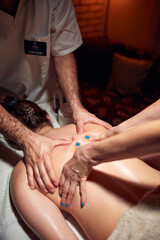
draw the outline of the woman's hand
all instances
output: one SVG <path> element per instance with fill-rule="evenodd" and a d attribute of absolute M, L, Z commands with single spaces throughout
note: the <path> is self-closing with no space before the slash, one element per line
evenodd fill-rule
<path fill-rule="evenodd" d="M 30 141 L 26 141 L 24 151 L 24 155 L 26 166 L 26 170 L 28 179 L 28 183 L 31 188 L 31 189 L 35 189 L 36 183 L 40 189 L 43 193 L 48 193 L 46 192 L 54 193 L 55 189 L 58 185 L 58 181 L 54 171 L 52 161 L 51 163 L 52 156 L 52 152 L 55 147 L 59 145 L 65 145 L 71 143 L 71 140 L 61 139 L 52 139 L 41 135 L 35 134 L 35 136 L 31 138 L 30 137 Z"/>
<path fill-rule="evenodd" d="M 73 116 L 74 119 L 77 127 L 76 127 L 78 135 L 79 134 L 84 132 L 84 125 L 88 123 L 92 123 L 103 126 L 104 127 L 107 129 L 110 129 L 111 127 L 112 126 L 108 123 L 102 120 L 98 119 L 95 115 L 88 112 L 85 108 L 81 107 L 80 107 L 74 111 Z"/>
<path fill-rule="evenodd" d="M 90 137 L 91 138 L 87 140 L 93 142 L 96 141 L 100 141 L 115 135 L 120 133 L 122 132 L 119 126 L 120 125 L 113 127 L 112 127 L 108 130 L 100 134 L 95 134 Z"/>
<path fill-rule="evenodd" d="M 71 205 L 76 189 L 77 186 L 79 186 L 80 195 L 81 199 L 80 201 L 81 203 L 81 208 L 82 206 L 83 208 L 86 203 L 87 199 L 86 185 L 86 181 L 92 169 L 92 164 L 88 161 L 88 157 L 85 150 L 87 146 L 85 146 L 77 148 L 72 158 L 64 165 L 61 175 L 59 183 L 59 195 L 61 198 L 61 206 L 63 206 L 67 207 Z"/>

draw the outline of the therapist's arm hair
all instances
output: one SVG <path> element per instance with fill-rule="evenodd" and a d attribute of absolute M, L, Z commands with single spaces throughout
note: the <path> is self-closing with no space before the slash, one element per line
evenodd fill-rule
<path fill-rule="evenodd" d="M 23 149 L 27 138 L 29 142 L 30 140 L 28 139 L 34 138 L 34 134 L 36 134 L 29 129 L 17 119 L 13 116 L 7 111 L 5 109 L 1 104 L 0 106 L 0 131 L 3 135 L 11 140 L 17 144 Z"/>
<path fill-rule="evenodd" d="M 88 110 L 83 107 L 80 100 L 78 83 L 77 66 L 76 59 L 73 52 L 64 56 L 57 57 L 53 57 L 55 67 L 60 85 L 62 89 L 66 99 L 70 106 L 73 113 L 73 117 L 76 124 L 76 130 L 78 134 L 83 133 L 84 131 L 84 125 L 88 123 L 92 123 L 104 126 L 107 130 L 111 127 L 110 124 L 99 119 L 93 114 L 88 112 Z"/>
<path fill-rule="evenodd" d="M 46 115 L 46 112 L 41 109 L 33 103 L 26 100 L 21 100 L 12 98 L 9 102 L 3 102 L 3 106 L 0 106 L 2 110 L 0 113 L 1 120 L 0 127 L 1 132 L 10 139 L 14 142 L 17 143 L 24 152 L 24 156 L 28 181 L 29 186 L 33 189 L 35 189 L 35 180 L 42 192 L 49 192 L 53 193 L 58 183 L 57 177 L 55 176 L 54 169 L 51 169 L 51 153 L 53 148 L 58 145 L 63 145 L 68 144 L 67 140 L 61 139 L 53 139 L 43 136 L 39 131 L 45 126 L 49 126 L 52 128 L 51 124 Z M 40 175 L 37 172 L 37 168 L 39 169 Z M 2 107 L 6 107 L 7 111 Z"/>
<path fill-rule="evenodd" d="M 55 57 L 53 58 L 57 74 L 58 78 L 60 84 L 67 101 L 68 101 L 70 105 L 73 112 L 75 111 L 77 106 L 81 106 L 81 104 L 79 94 L 78 78 L 77 73 L 77 65 L 74 53 L 71 53 L 64 56 L 59 57 Z"/>

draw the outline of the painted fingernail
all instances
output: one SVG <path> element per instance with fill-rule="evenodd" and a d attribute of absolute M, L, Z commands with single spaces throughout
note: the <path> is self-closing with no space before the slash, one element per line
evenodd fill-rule
<path fill-rule="evenodd" d="M 62 194 L 59 194 L 60 199 L 62 196 Z"/>
<path fill-rule="evenodd" d="M 68 204 L 65 204 L 65 207 L 68 207 Z"/>
<path fill-rule="evenodd" d="M 90 136 L 85 136 L 86 139 L 90 139 Z"/>
<path fill-rule="evenodd" d="M 84 207 L 84 203 L 82 201 L 81 205 L 82 209 Z"/>
<path fill-rule="evenodd" d="M 61 204 L 62 208 L 64 205 L 64 203 L 62 201 Z"/>
<path fill-rule="evenodd" d="M 77 141 L 76 146 L 80 146 L 80 143 L 78 142 Z"/>

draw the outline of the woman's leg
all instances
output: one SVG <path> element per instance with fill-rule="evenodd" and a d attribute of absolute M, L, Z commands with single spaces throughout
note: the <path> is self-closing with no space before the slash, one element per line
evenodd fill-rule
<path fill-rule="evenodd" d="M 27 180 L 25 170 L 25 165 L 21 160 L 18 164 L 13 171 L 11 178 L 10 187 L 11 191 L 11 195 L 17 209 L 21 216 L 33 231 L 38 235 L 40 239 L 51 240 L 55 239 L 58 240 L 64 239 L 68 240 L 73 239 L 77 239 L 76 235 L 73 232 L 68 225 L 65 219 L 57 206 L 46 197 L 42 193 L 37 190 L 31 190 L 27 183 Z"/>

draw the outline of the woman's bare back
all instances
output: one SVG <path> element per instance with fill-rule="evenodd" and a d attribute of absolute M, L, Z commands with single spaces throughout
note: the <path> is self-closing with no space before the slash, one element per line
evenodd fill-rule
<path fill-rule="evenodd" d="M 70 213 L 79 223 L 85 232 L 89 239 L 105 239 L 110 235 L 122 214 L 125 211 L 138 202 L 143 196 L 145 192 L 153 188 L 159 184 L 160 180 L 160 173 L 138 159 L 127 159 L 129 160 L 124 160 L 100 164 L 94 167 L 87 182 L 87 203 L 84 208 L 81 208 L 79 192 L 78 187 L 70 208 L 60 206 L 60 198 L 58 194 L 58 188 L 54 194 L 49 194 L 45 195 L 60 208 Z M 85 125 L 85 131 L 82 135 L 77 135 L 75 126 L 74 124 L 68 125 L 61 128 L 50 130 L 45 132 L 45 136 L 52 137 L 72 138 L 73 142 L 69 145 L 56 147 L 53 152 L 53 166 L 58 178 L 65 163 L 67 161 L 72 157 L 77 147 L 76 143 L 81 146 L 88 143 L 88 140 L 84 137 L 87 135 L 98 134 L 107 130 L 100 126 L 92 124 Z M 25 170 L 25 166 L 21 161 L 14 170 L 13 176 L 16 174 L 17 179 L 21 178 L 21 180 L 25 185 L 27 181 Z"/>

